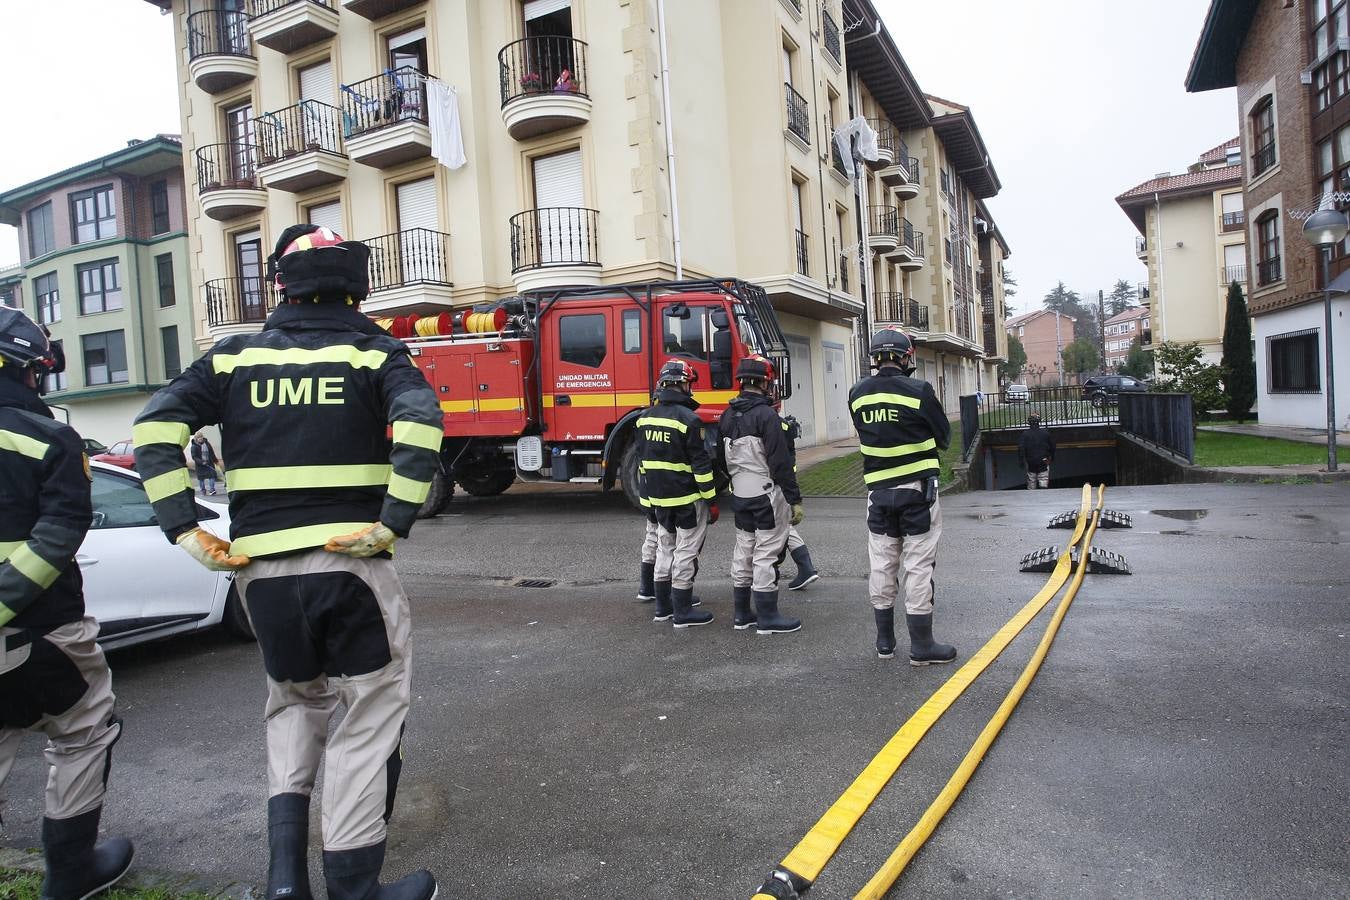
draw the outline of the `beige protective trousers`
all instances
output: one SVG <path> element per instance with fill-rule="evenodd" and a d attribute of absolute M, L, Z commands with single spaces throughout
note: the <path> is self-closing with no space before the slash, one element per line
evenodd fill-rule
<path fill-rule="evenodd" d="M 897 488 L 871 491 L 868 498 L 869 595 L 874 609 L 894 608 L 901 578 L 904 582 L 906 614 L 928 615 L 933 609 L 933 576 L 941 530 L 940 504 L 935 498 L 931 505 L 923 503 L 922 482 L 914 482 Z"/>
<path fill-rule="evenodd" d="M 691 588 L 697 575 L 699 558 L 705 539 L 708 522 L 708 504 L 700 500 L 680 507 L 658 507 L 655 511 L 657 518 L 657 552 L 655 560 L 655 581 L 670 581 L 673 589 Z"/>
<path fill-rule="evenodd" d="M 778 590 L 778 568 L 783 560 L 792 527 L 790 523 L 791 510 L 780 488 L 775 485 L 765 496 L 748 500 L 736 499 L 736 538 L 731 567 L 731 580 L 734 587 L 752 586 L 752 591 L 766 593 Z"/>
<path fill-rule="evenodd" d="M 24 731 L 40 731 L 49 738 L 44 754 L 50 769 L 44 798 L 47 818 L 64 819 L 87 813 L 103 803 L 111 762 L 112 748 L 121 735 L 121 722 L 114 714 L 115 698 L 111 688 L 111 675 L 102 651 L 96 642 L 100 626 L 89 616 L 36 637 L 9 626 L 0 630 L 0 702 L 3 709 L 3 725 L 0 729 L 0 787 L 4 783 L 14 763 Z"/>
<path fill-rule="evenodd" d="M 311 794 L 322 761 L 324 768 L 322 823 L 325 850 L 351 850 L 384 841 L 401 767 L 401 737 L 410 701 L 410 621 L 408 601 L 390 559 L 356 559 L 319 549 L 283 558 L 256 560 L 238 574 L 238 586 L 261 650 L 268 679 L 266 722 L 269 794 Z M 340 700 L 347 711 L 329 739 L 328 726 Z"/>

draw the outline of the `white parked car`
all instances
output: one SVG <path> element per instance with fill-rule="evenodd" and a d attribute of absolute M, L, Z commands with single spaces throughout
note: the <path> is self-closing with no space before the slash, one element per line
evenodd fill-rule
<path fill-rule="evenodd" d="M 164 538 L 140 479 L 134 472 L 101 462 L 91 462 L 93 523 L 76 557 L 83 575 L 86 610 L 101 623 L 99 642 L 105 648 L 120 647 L 223 624 L 233 635 L 251 640 L 253 636 L 229 575 L 209 571 Z M 225 506 L 198 502 L 201 527 L 228 538 L 229 515 Z"/>
<path fill-rule="evenodd" d="M 1009 403 L 1018 402 L 1028 402 L 1029 398 L 1029 392 L 1026 384 L 1015 383 L 1007 385 L 1004 391 L 1004 401 Z"/>

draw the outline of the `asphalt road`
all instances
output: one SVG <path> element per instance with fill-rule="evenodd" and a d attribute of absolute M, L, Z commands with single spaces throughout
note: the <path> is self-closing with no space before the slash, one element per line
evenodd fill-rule
<path fill-rule="evenodd" d="M 783 609 L 806 620 L 798 635 L 763 637 L 730 629 L 729 520 L 713 527 L 698 587 L 717 623 L 684 632 L 653 623 L 631 596 L 641 521 L 615 497 L 557 491 L 455 503 L 448 515 L 419 526 L 397 557 L 415 606 L 415 699 L 387 872 L 431 867 L 446 898 L 745 898 L 953 668 L 907 666 L 874 658 L 860 501 L 808 499 L 804 534 L 825 577 L 805 592 L 784 595 Z M 1350 486 L 1199 485 L 1108 489 L 1107 506 L 1134 515 L 1132 531 L 1099 531 L 1096 544 L 1127 556 L 1133 576 L 1088 576 L 1039 676 L 958 803 L 891 894 L 933 897 L 1350 897 Z M 135 837 L 142 866 L 260 883 L 265 870 L 264 685 L 255 648 L 213 633 L 111 655 L 127 735 L 118 746 L 105 828 Z M 1046 576 L 1017 573 L 1023 553 L 1067 538 L 1044 527 L 1049 514 L 1077 507 L 1077 491 L 977 493 L 945 499 L 935 632 L 968 656 L 1037 591 Z M 1043 613 L 921 742 L 809 893 L 820 900 L 853 896 L 923 811 L 1013 682 L 1043 630 Z M 38 739 L 30 737 L 6 789 L 4 844 L 38 844 L 43 771 Z M 552 588 L 511 588 L 513 578 L 555 579 Z"/>

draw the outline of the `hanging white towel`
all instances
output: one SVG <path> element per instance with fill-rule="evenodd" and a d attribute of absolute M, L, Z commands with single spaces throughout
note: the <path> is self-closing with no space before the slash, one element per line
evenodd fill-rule
<path fill-rule="evenodd" d="M 440 80 L 428 78 L 426 84 L 428 103 L 428 122 L 431 135 L 431 151 L 434 158 L 452 170 L 462 167 L 466 162 L 456 92 Z"/>

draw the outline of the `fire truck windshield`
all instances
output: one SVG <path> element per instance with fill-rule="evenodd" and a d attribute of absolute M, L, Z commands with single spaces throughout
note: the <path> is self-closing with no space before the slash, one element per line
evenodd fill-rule
<path fill-rule="evenodd" d="M 760 336 L 754 320 L 742 304 L 737 303 L 733 305 L 733 310 L 740 333 L 741 339 L 749 353 L 764 354 L 764 343 Z"/>

